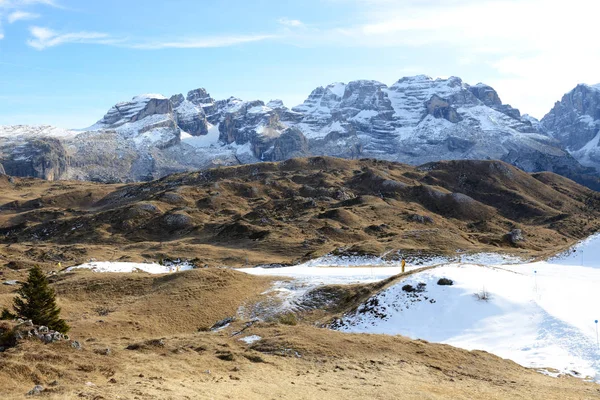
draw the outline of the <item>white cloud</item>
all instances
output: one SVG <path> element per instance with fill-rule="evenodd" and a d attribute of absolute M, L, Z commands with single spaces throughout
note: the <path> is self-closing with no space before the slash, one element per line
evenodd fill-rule
<path fill-rule="evenodd" d="M 423 67 L 434 66 L 439 71 L 439 63 L 448 64 L 447 74 L 458 74 L 491 84 L 499 93 L 503 101 L 537 117 L 542 117 L 562 95 L 579 83 L 600 83 L 600 42 L 594 39 L 597 35 L 597 17 L 600 13 L 600 2 L 585 0 L 458 0 L 328 0 L 346 6 L 352 6 L 356 16 L 353 24 L 341 26 L 290 32 L 285 38 L 292 44 L 307 46 L 335 46 L 380 48 L 411 54 L 425 54 L 429 62 Z"/>
<path fill-rule="evenodd" d="M 305 25 L 302 21 L 294 19 L 289 19 L 284 17 L 278 19 L 277 22 L 281 25 L 288 27 L 295 28 L 302 27 Z"/>
<path fill-rule="evenodd" d="M 20 9 L 24 7 L 38 5 L 43 5 L 58 8 L 62 8 L 57 1 L 53 0 L 0 0 L 0 9 L 9 9 L 7 10 L 16 9 Z"/>
<path fill-rule="evenodd" d="M 12 24 L 13 23 L 18 21 L 27 20 L 31 20 L 39 18 L 41 16 L 38 14 L 22 11 L 15 11 L 8 15 L 8 22 Z"/>
<path fill-rule="evenodd" d="M 39 27 L 30 27 L 30 32 L 32 36 L 27 42 L 28 45 L 36 49 L 41 50 L 67 43 L 80 43 L 103 44 L 113 44 L 118 41 L 106 34 L 107 33 L 91 32 L 84 31 L 80 32 L 61 34 L 47 28 Z"/>
<path fill-rule="evenodd" d="M 125 38 L 118 38 L 106 33 L 85 31 L 68 33 L 60 33 L 48 28 L 34 26 L 30 28 L 30 33 L 32 37 L 27 41 L 28 45 L 36 49 L 41 50 L 48 48 L 70 43 L 80 43 L 109 45 L 144 50 L 156 50 L 174 48 L 184 49 L 228 47 L 241 44 L 261 41 L 277 37 L 273 35 L 233 35 L 211 36 L 170 40 L 160 40 L 143 42 Z"/>
<path fill-rule="evenodd" d="M 153 41 L 145 43 L 121 43 L 122 46 L 131 48 L 153 50 L 173 48 L 185 49 L 200 48 L 207 48 L 228 47 L 240 44 L 262 41 L 274 38 L 274 35 L 226 35 L 222 36 L 211 36 L 185 39 L 181 40 L 169 40 Z"/>

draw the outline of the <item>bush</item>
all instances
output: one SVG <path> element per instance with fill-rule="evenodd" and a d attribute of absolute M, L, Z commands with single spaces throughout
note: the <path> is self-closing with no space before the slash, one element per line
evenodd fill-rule
<path fill-rule="evenodd" d="M 280 315 L 278 319 L 280 323 L 287 325 L 294 326 L 298 324 L 298 320 L 296 315 L 294 313 L 290 312 L 282 315 Z"/>
<path fill-rule="evenodd" d="M 491 299 L 491 296 L 489 292 L 484 288 L 479 292 L 478 293 L 474 293 L 478 300 L 485 301 L 487 301 Z"/>
<path fill-rule="evenodd" d="M 8 309 L 4 308 L 2 311 L 2 313 L 0 315 L 0 320 L 12 320 L 16 319 L 16 315 L 10 312 Z"/>

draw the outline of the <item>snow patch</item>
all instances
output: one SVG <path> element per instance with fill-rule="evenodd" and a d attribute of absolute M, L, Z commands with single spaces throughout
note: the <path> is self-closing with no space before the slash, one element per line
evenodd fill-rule
<path fill-rule="evenodd" d="M 239 339 L 239 340 L 244 342 L 249 345 L 261 340 L 262 339 L 260 336 L 256 335 L 253 335 L 245 337 Z"/>
<path fill-rule="evenodd" d="M 92 262 L 81 265 L 67 268 L 66 272 L 71 272 L 78 269 L 88 269 L 100 273 L 122 273 L 145 272 L 151 274 L 163 274 L 184 271 L 194 269 L 193 265 L 185 263 L 170 266 L 153 263 L 113 262 Z"/>

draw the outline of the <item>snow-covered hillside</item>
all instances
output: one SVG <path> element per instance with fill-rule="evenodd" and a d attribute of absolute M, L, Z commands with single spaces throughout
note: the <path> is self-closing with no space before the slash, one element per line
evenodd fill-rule
<path fill-rule="evenodd" d="M 462 348 L 484 350 L 552 375 L 565 374 L 600 380 L 600 347 L 597 341 L 596 320 L 600 319 L 600 290 L 600 236 L 594 236 L 576 246 L 572 250 L 544 262 L 524 263 L 512 258 L 501 259 L 492 255 L 480 255 L 457 262 L 453 260 L 435 260 L 424 265 L 442 263 L 434 268 L 416 273 L 374 295 L 354 311 L 348 313 L 334 323 L 332 328 L 347 332 L 364 333 L 397 334 L 448 344 Z M 376 281 L 400 272 L 398 266 L 376 260 L 371 267 L 367 260 L 344 267 L 330 260 L 295 267 L 250 269 L 248 273 L 288 276 L 295 278 L 295 284 L 279 283 L 276 289 L 286 301 L 282 303 L 289 307 L 310 290 L 324 284 L 343 284 Z M 440 278 L 452 279 L 453 285 L 438 285 Z M 407 270 L 413 270 L 417 266 L 409 264 Z"/>

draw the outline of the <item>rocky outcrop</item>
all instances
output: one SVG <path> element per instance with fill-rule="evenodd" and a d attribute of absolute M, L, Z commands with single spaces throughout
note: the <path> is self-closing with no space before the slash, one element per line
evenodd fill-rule
<path fill-rule="evenodd" d="M 446 101 L 442 99 L 437 95 L 433 95 L 430 100 L 426 102 L 425 107 L 426 105 L 427 114 L 431 115 L 435 118 L 443 118 L 447 120 L 452 123 L 456 123 L 461 122 L 462 118 L 454 108 Z"/>
<path fill-rule="evenodd" d="M 48 138 L 36 138 L 23 142 L 19 142 L 15 147 L 15 142 L 2 144 L 2 162 L 4 173 L 14 176 L 28 176 L 50 180 L 55 180 L 62 179 L 66 176 L 70 161 L 64 146 L 58 139 L 46 137 Z"/>
<path fill-rule="evenodd" d="M 222 116 L 219 122 L 219 139 L 222 143 L 227 144 L 246 145 L 252 155 L 259 160 L 264 160 L 264 155 L 273 145 L 273 141 L 281 136 L 282 132 L 288 127 L 281 123 L 278 112 L 266 106 L 263 101 L 255 101 L 245 102 L 238 99 L 230 99 L 228 105 L 222 109 Z"/>
<path fill-rule="evenodd" d="M 305 157 L 310 155 L 308 142 L 300 130 L 296 128 L 290 128 L 286 130 L 274 141 L 272 153 L 269 155 L 269 159 L 273 161 L 279 161 L 296 157 Z"/>
<path fill-rule="evenodd" d="M 179 94 L 171 97 L 170 101 L 172 105 L 174 113 L 174 120 L 180 129 L 193 136 L 200 136 L 208 134 L 208 122 L 203 108 L 184 98 L 183 95 Z"/>
<path fill-rule="evenodd" d="M 582 164 L 600 170 L 600 151 L 598 134 L 600 129 L 600 85 L 593 86 L 580 84 L 564 96 L 541 121 L 541 129 L 559 142 Z"/>

